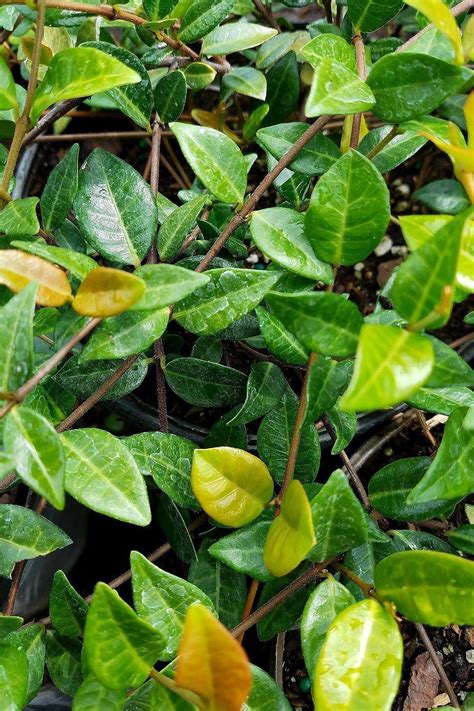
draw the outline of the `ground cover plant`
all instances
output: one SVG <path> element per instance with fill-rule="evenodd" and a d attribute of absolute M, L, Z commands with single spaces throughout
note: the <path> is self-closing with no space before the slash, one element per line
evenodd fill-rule
<path fill-rule="evenodd" d="M 347 711 L 473 707 L 474 545 L 474 376 L 469 360 L 474 314 L 468 305 L 474 284 L 474 41 L 473 0 L 446 3 L 441 0 L 324 0 L 321 6 L 309 0 L 135 0 L 119 5 L 38 0 L 23 4 L 0 0 L 0 422 L 0 598 L 0 710 L 54 708 L 45 691 L 73 711 L 126 710 L 288 711 L 292 708 Z M 78 576 L 71 520 L 87 511 L 92 528 Z"/>

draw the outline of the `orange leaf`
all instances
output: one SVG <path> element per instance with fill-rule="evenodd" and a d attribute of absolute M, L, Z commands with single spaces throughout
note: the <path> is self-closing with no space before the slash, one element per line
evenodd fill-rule
<path fill-rule="evenodd" d="M 224 626 L 201 603 L 190 606 L 186 615 L 184 629 L 178 653 L 175 679 L 177 686 L 191 690 L 203 699 L 205 711 L 240 711 L 248 696 L 252 682 L 249 662 L 245 651 Z"/>
<path fill-rule="evenodd" d="M 73 302 L 73 308 L 81 315 L 93 317 L 107 317 L 117 315 L 125 311 L 142 297 L 146 287 L 145 282 L 137 276 L 118 269 L 103 267 L 98 267 L 90 272 L 81 284 Z"/>
<path fill-rule="evenodd" d="M 36 299 L 37 304 L 44 306 L 59 307 L 71 300 L 71 287 L 64 271 L 40 257 L 17 250 L 10 250 L 0 250 L 0 282 L 16 293 L 20 291 L 30 283 L 34 281 L 38 283 L 38 289 Z"/>

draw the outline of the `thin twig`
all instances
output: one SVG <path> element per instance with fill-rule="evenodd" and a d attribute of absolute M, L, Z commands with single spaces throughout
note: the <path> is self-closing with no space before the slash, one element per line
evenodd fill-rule
<path fill-rule="evenodd" d="M 242 621 L 246 620 L 250 615 L 258 592 L 259 586 L 259 581 L 255 579 L 252 579 L 247 598 L 244 610 L 242 616 Z M 238 641 L 242 644 L 245 633 L 245 630 L 238 636 Z"/>
<path fill-rule="evenodd" d="M 25 566 L 26 566 L 26 560 L 24 560 L 19 562 L 15 565 L 9 590 L 7 600 L 4 607 L 3 613 L 5 616 L 9 616 L 13 615 L 16 600 Z"/>
<path fill-rule="evenodd" d="M 363 40 L 359 31 L 353 36 L 353 42 L 355 50 L 357 73 L 360 80 L 365 82 L 367 75 L 365 56 L 365 50 Z M 361 123 L 363 114 L 359 112 L 354 115 L 353 119 L 350 142 L 350 147 L 356 150 L 359 144 Z"/>
<path fill-rule="evenodd" d="M 271 9 L 266 6 L 261 0 L 253 0 L 256 9 L 258 13 L 267 23 L 271 27 L 279 32 L 280 32 L 280 28 L 273 15 Z"/>
<path fill-rule="evenodd" d="M 366 156 L 367 159 L 371 160 L 383 150 L 396 136 L 398 132 L 398 126 L 393 126 L 386 136 L 367 153 Z"/>
<path fill-rule="evenodd" d="M 34 142 L 39 135 L 43 133 L 57 120 L 65 115 L 74 108 L 82 103 L 87 97 L 80 97 L 82 98 L 71 99 L 60 102 L 56 104 L 46 111 L 44 115 L 39 119 L 37 123 L 25 136 L 21 145 L 22 149 L 24 149 Z"/>
<path fill-rule="evenodd" d="M 329 24 L 332 24 L 333 20 L 332 11 L 332 0 L 323 0 L 324 10 L 325 8 L 326 19 Z"/>
<path fill-rule="evenodd" d="M 432 643 L 423 625 L 419 623 L 413 623 L 420 637 L 430 656 L 433 663 L 444 686 L 452 704 L 456 709 L 460 709 L 461 706 L 448 677 Z"/>
<path fill-rule="evenodd" d="M 430 23 L 417 33 L 410 38 L 401 46 L 394 51 L 397 52 L 405 51 L 418 41 L 418 39 L 428 32 L 434 28 L 434 24 Z M 474 7 L 474 0 L 464 0 L 450 9 L 450 13 L 455 17 L 463 13 Z"/>

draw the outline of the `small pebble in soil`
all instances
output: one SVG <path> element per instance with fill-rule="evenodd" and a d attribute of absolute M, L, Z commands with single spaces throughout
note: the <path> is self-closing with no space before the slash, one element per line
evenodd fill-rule
<path fill-rule="evenodd" d="M 393 246 L 393 242 L 391 238 L 386 234 L 380 244 L 374 249 L 376 256 L 382 256 L 389 252 Z"/>
<path fill-rule="evenodd" d="M 474 649 L 471 649 L 466 652 L 466 660 L 471 664 L 473 664 L 474 662 Z"/>
<path fill-rule="evenodd" d="M 309 692 L 311 688 L 311 682 L 308 676 L 305 676 L 299 681 L 298 686 L 299 690 L 303 693 L 305 693 L 305 694 Z"/>

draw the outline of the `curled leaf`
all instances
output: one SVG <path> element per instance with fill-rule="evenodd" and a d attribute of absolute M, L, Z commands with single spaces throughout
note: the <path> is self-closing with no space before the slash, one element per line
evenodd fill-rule
<path fill-rule="evenodd" d="M 33 281 L 39 283 L 36 299 L 37 305 L 59 307 L 71 300 L 71 288 L 65 272 L 41 258 L 18 250 L 0 250 L 0 282 L 16 293 L 20 291 Z"/>
<path fill-rule="evenodd" d="M 73 302 L 73 307 L 77 313 L 85 316 L 96 317 L 105 317 L 118 315 L 126 310 L 142 297 L 145 291 L 146 286 L 143 280 L 127 272 L 118 269 L 103 267 L 98 267 L 90 272 L 81 284 Z"/>

